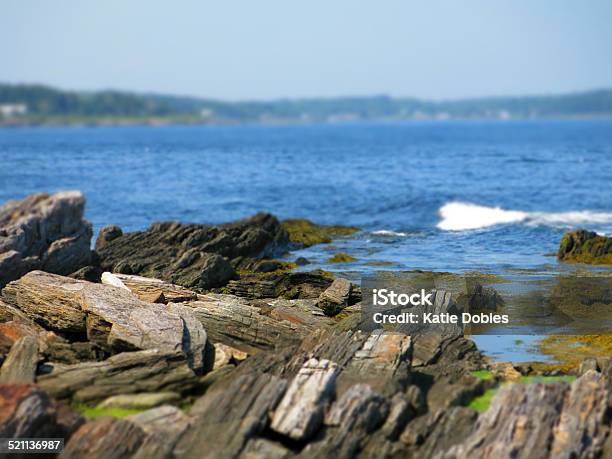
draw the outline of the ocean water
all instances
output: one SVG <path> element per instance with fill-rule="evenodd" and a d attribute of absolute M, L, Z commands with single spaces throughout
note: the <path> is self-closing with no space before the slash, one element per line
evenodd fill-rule
<path fill-rule="evenodd" d="M 432 122 L 282 126 L 105 127 L 0 129 L 0 202 L 21 198 L 33 192 L 78 189 L 87 194 L 87 215 L 96 230 L 112 222 L 128 231 L 142 229 L 159 220 L 217 223 L 248 216 L 258 211 L 269 211 L 281 218 L 306 217 L 318 223 L 352 225 L 363 229 L 355 237 L 291 254 L 287 257 L 306 256 L 314 267 L 353 272 L 353 277 L 376 270 L 417 269 L 460 272 L 479 271 L 499 273 L 526 270 L 552 272 L 575 268 L 559 265 L 553 255 L 564 230 L 581 227 L 612 235 L 612 120 L 583 121 Z M 325 261 L 337 251 L 346 251 L 358 259 L 356 263 L 331 265 Z"/>

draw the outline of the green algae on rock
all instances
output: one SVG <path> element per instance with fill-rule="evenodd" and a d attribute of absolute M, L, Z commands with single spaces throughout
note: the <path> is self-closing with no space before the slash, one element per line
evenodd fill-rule
<path fill-rule="evenodd" d="M 612 264 L 612 237 L 601 236 L 594 232 L 583 230 L 577 230 L 565 234 L 561 240 L 559 250 L 557 256 L 560 261 L 578 263 L 605 265 Z"/>
<path fill-rule="evenodd" d="M 348 254 L 344 252 L 339 252 L 333 256 L 328 259 L 327 262 L 332 263 L 348 263 L 356 261 L 356 258 L 355 258 Z"/>
<path fill-rule="evenodd" d="M 337 225 L 331 226 L 318 225 L 307 219 L 290 219 L 282 221 L 282 226 L 289 235 L 289 240 L 293 243 L 301 247 L 309 247 L 317 244 L 330 243 L 333 238 L 341 236 L 348 236 L 359 231 L 359 229 L 355 227 L 341 226 Z"/>

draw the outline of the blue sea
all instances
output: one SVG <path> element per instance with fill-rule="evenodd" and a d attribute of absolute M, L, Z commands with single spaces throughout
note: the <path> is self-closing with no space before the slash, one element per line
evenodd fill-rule
<path fill-rule="evenodd" d="M 0 203 L 36 192 L 80 189 L 87 195 L 86 215 L 96 230 L 109 223 L 118 224 L 126 231 L 143 229 L 158 220 L 178 220 L 184 222 L 220 223 L 248 216 L 259 211 L 269 211 L 281 218 L 308 218 L 318 223 L 353 225 L 363 230 L 353 238 L 334 242 L 331 246 L 318 246 L 289 255 L 289 259 L 305 255 L 312 263 L 309 268 L 321 267 L 334 271 L 352 271 L 353 277 L 378 270 L 420 269 L 457 272 L 476 271 L 499 273 L 527 270 L 535 272 L 574 269 L 559 264 L 553 255 L 564 231 L 573 228 L 585 228 L 612 235 L 612 120 L 564 121 L 421 122 L 279 126 L 207 126 L 27 128 L 0 129 Z M 329 265 L 325 260 L 338 251 L 348 252 L 358 260 L 352 264 Z"/>

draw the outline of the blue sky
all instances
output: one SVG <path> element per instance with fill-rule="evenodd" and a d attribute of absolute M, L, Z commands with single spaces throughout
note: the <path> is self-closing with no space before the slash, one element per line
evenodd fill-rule
<path fill-rule="evenodd" d="M 235 100 L 292 97 L 385 94 L 440 99 L 482 96 L 565 92 L 612 86 L 612 0 L 421 1 L 269 0 L 177 1 L 136 0 L 72 1 L 20 0 L 3 3 L 0 13 L 0 82 L 40 82 L 70 89 L 95 89 L 110 88 L 192 95 Z"/>

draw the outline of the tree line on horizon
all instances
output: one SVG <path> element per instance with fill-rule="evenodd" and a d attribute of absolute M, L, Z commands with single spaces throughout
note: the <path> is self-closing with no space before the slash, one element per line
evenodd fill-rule
<path fill-rule="evenodd" d="M 225 102 L 217 100 L 154 94 L 142 94 L 111 90 L 89 92 L 61 90 L 42 85 L 0 84 L 0 123 L 24 123 L 69 122 L 122 119 L 146 120 L 153 119 L 173 121 L 234 123 L 275 121 L 284 122 L 309 122 L 418 119 L 501 119 L 604 117 L 612 117 L 612 89 L 606 89 L 559 95 L 512 97 L 497 97 L 442 101 L 431 101 L 414 98 L 399 98 L 384 96 L 295 99 L 283 99 L 268 101 Z M 11 108 L 18 105 L 25 107 L 25 113 L 11 112 Z"/>

